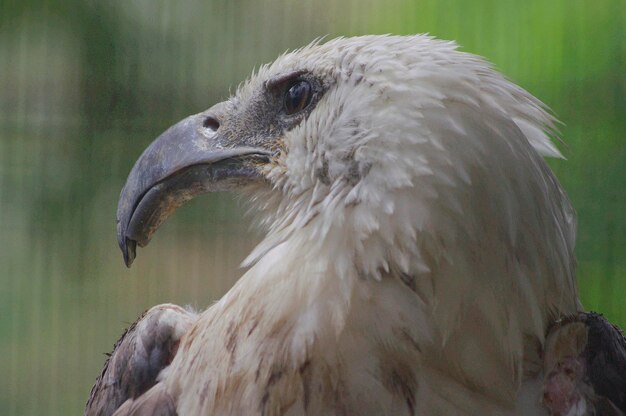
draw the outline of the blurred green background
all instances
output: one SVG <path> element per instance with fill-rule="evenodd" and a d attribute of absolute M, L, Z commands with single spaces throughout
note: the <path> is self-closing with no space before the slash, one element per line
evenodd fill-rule
<path fill-rule="evenodd" d="M 464 49 L 487 57 L 505 74 L 548 104 L 563 122 L 561 147 L 568 160 L 550 162 L 579 212 L 578 275 L 584 306 L 605 313 L 611 321 L 626 327 L 626 2 L 622 0 L 439 0 L 354 0 L 344 1 L 234 0 L 177 2 L 160 0 L 114 1 L 0 1 L 0 375 L 0 415 L 56 415 L 79 414 L 108 351 L 125 326 L 151 305 L 167 302 L 205 307 L 222 295 L 242 272 L 237 266 L 258 239 L 231 195 L 208 195 L 187 205 L 164 226 L 148 249 L 142 250 L 131 271 L 125 268 L 115 238 L 115 213 L 118 194 L 134 161 L 149 142 L 173 122 L 222 100 L 254 67 L 271 60 L 281 52 L 307 43 L 317 37 L 377 33 L 430 33 L 441 38 L 457 40 Z"/>

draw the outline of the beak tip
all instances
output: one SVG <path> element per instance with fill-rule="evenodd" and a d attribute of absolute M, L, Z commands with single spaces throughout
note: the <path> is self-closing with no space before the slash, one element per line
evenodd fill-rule
<path fill-rule="evenodd" d="M 122 237 L 119 241 L 119 245 L 123 255 L 124 262 L 127 268 L 130 268 L 133 262 L 136 257 L 136 249 L 137 241 L 133 240 L 126 237 Z"/>
<path fill-rule="evenodd" d="M 120 215 L 120 213 L 124 213 L 123 207 L 125 207 L 124 205 L 120 205 L 118 208 L 117 218 L 116 222 L 118 246 L 122 252 L 123 256 L 124 262 L 127 268 L 130 268 L 136 256 L 136 248 L 137 242 L 127 236 L 127 226 L 123 226 L 127 222 L 119 219 L 125 217 L 125 215 Z M 125 201 L 124 195 L 126 190 L 124 188 L 120 201 Z"/>
<path fill-rule="evenodd" d="M 122 248 L 125 265 L 129 268 L 130 268 L 136 256 L 136 241 L 127 238 L 126 243 L 124 248 Z"/>

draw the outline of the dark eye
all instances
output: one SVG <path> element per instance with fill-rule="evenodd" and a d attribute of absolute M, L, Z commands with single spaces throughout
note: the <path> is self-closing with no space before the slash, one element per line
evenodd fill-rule
<path fill-rule="evenodd" d="M 312 95 L 312 88 L 309 82 L 301 80 L 294 83 L 287 91 L 284 98 L 284 105 L 286 114 L 291 115 L 303 110 L 308 106 L 311 101 Z"/>

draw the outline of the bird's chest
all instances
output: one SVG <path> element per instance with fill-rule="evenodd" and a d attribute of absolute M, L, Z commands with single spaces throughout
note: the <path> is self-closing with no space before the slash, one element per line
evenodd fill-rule
<path fill-rule="evenodd" d="M 179 393 L 178 406 L 179 414 L 345 415 L 382 415 L 415 414 L 420 362 L 420 342 L 426 336 L 424 327 L 419 322 L 420 307 L 412 295 L 392 284 L 382 284 L 376 297 L 365 287 L 353 294 L 346 305 L 348 310 L 334 309 L 327 301 L 301 309 L 295 309 L 287 316 L 256 308 L 244 308 L 238 316 L 202 317 L 197 325 L 204 330 L 192 331 L 182 345 L 167 379 L 184 381 L 170 387 Z M 210 339 L 202 334 L 212 334 Z M 206 330 L 211 325 L 215 330 Z"/>

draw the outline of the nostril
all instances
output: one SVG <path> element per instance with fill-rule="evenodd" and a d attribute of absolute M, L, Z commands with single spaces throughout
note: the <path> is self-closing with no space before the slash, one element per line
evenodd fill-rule
<path fill-rule="evenodd" d="M 219 130 L 220 125 L 219 121 L 215 118 L 211 116 L 207 116 L 204 120 L 203 122 L 203 126 L 208 129 L 215 131 Z"/>

